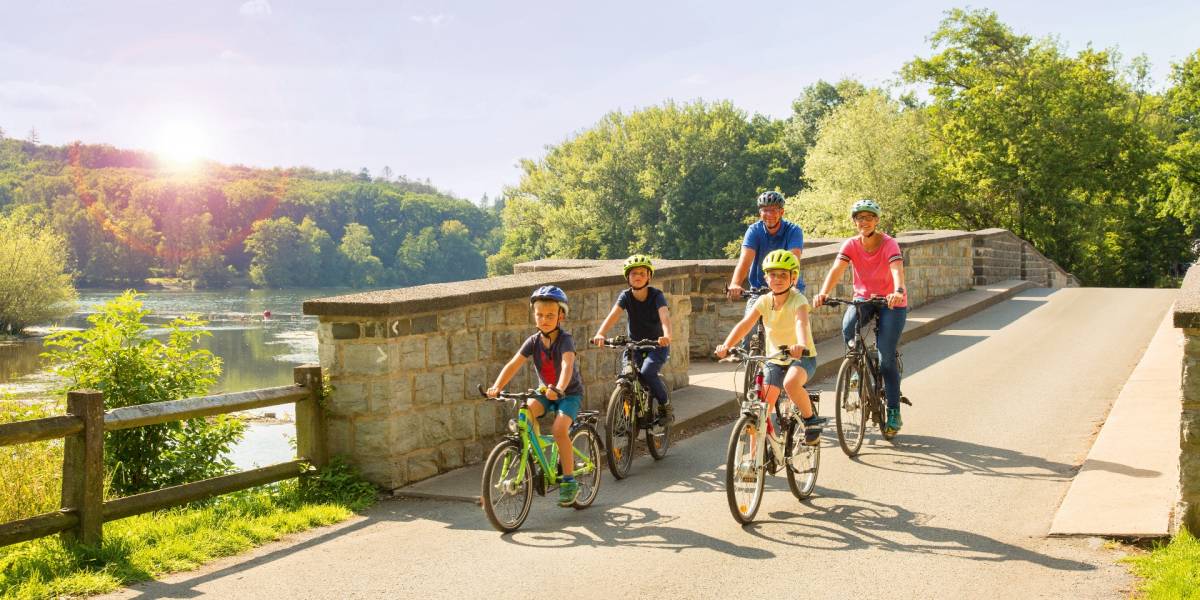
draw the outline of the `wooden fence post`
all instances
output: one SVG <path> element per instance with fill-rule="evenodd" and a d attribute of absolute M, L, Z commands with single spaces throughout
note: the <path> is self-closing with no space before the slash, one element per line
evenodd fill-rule
<path fill-rule="evenodd" d="M 64 439 L 64 451 L 61 505 L 64 511 L 74 512 L 79 518 L 77 526 L 62 532 L 62 539 L 67 543 L 76 542 L 90 546 L 99 546 L 102 536 L 103 514 L 103 442 L 104 430 L 102 393 L 93 389 L 68 392 L 67 409 L 70 414 L 83 420 L 83 431 Z"/>
<path fill-rule="evenodd" d="M 294 367 L 294 380 L 296 384 L 305 386 L 309 393 L 309 397 L 296 403 L 296 427 L 297 453 L 299 458 L 307 459 L 312 466 L 319 468 L 326 466 L 328 459 L 325 433 L 324 410 L 322 406 L 323 377 L 320 366 L 311 364 Z"/>

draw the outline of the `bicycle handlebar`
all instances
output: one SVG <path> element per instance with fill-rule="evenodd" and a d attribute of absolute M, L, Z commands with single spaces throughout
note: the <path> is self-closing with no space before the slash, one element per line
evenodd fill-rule
<path fill-rule="evenodd" d="M 504 400 L 527 400 L 533 398 L 537 398 L 539 395 L 538 390 L 530 389 L 524 392 L 506 392 L 501 390 L 496 398 L 487 397 L 486 389 L 481 384 L 477 384 L 477 390 L 485 399 L 497 401 Z"/>
<path fill-rule="evenodd" d="M 617 348 L 632 346 L 640 350 L 652 350 L 660 347 L 658 341 L 649 339 L 641 340 L 631 340 L 626 336 L 618 336 L 611 338 L 606 338 L 603 345 L 606 347 Z"/>
<path fill-rule="evenodd" d="M 722 362 L 762 361 L 786 358 L 791 358 L 788 346 L 779 346 L 778 351 L 770 355 L 752 355 L 746 350 L 739 346 L 735 346 L 728 349 L 729 356 L 719 361 Z"/>
<path fill-rule="evenodd" d="M 869 299 L 847 299 L 828 297 L 822 304 L 828 306 L 851 305 L 873 305 L 881 307 L 887 307 L 887 300 L 883 297 L 876 296 Z"/>
<path fill-rule="evenodd" d="M 760 287 L 758 288 L 752 288 L 743 290 L 740 294 L 741 298 L 746 299 L 754 297 L 758 297 L 764 295 L 770 291 L 770 287 Z"/>

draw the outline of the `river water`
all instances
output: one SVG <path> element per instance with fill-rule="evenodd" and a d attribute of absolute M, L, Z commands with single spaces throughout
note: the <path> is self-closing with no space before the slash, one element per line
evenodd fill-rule
<path fill-rule="evenodd" d="M 317 319 L 302 315 L 302 304 L 305 299 L 338 295 L 345 291 L 324 290 L 178 291 L 152 291 L 143 293 L 141 300 L 152 313 L 145 321 L 151 328 L 150 335 L 165 335 L 161 325 L 178 316 L 194 312 L 206 320 L 211 337 L 201 337 L 200 345 L 222 359 L 222 374 L 209 393 L 231 392 L 291 384 L 293 366 L 318 362 L 316 333 Z M 289 460 L 294 454 L 290 441 L 294 434 L 294 406 L 282 405 L 252 411 L 257 418 L 251 421 L 244 439 L 231 456 L 240 469 Z M 58 383 L 39 354 L 43 351 L 42 338 L 33 338 L 13 343 L 0 343 L 0 394 L 7 392 L 27 398 L 51 397 Z M 119 292 L 81 290 L 78 309 L 60 327 L 88 328 L 87 316 L 96 312 L 98 306 L 116 296 Z M 270 311 L 270 318 L 264 318 L 264 311 Z"/>

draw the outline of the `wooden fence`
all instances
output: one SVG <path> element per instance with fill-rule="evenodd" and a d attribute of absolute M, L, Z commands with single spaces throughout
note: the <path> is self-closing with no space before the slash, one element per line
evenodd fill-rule
<path fill-rule="evenodd" d="M 95 546 L 100 544 L 104 522 L 209 498 L 223 494 L 299 476 L 307 466 L 320 467 L 326 464 L 321 406 L 322 380 L 320 366 L 306 365 L 294 369 L 294 385 L 124 407 L 104 412 L 102 393 L 92 390 L 68 392 L 67 415 L 0 425 L 0 447 L 65 437 L 61 510 L 0 524 L 0 547 L 62 532 L 63 540 Z M 297 458 L 291 461 L 107 501 L 103 497 L 103 439 L 106 432 L 283 404 L 296 403 L 296 426 Z"/>

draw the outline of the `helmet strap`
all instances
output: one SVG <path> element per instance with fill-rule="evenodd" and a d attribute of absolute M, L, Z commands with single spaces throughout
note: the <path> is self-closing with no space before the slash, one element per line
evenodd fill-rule
<path fill-rule="evenodd" d="M 629 286 L 631 290 L 636 291 L 640 291 L 649 287 L 649 280 L 647 280 L 647 283 L 639 287 L 634 287 L 631 283 Z"/>
<path fill-rule="evenodd" d="M 555 333 L 560 329 L 556 326 L 554 329 L 547 333 L 542 331 L 538 328 L 538 333 L 544 338 L 551 339 Z"/>

